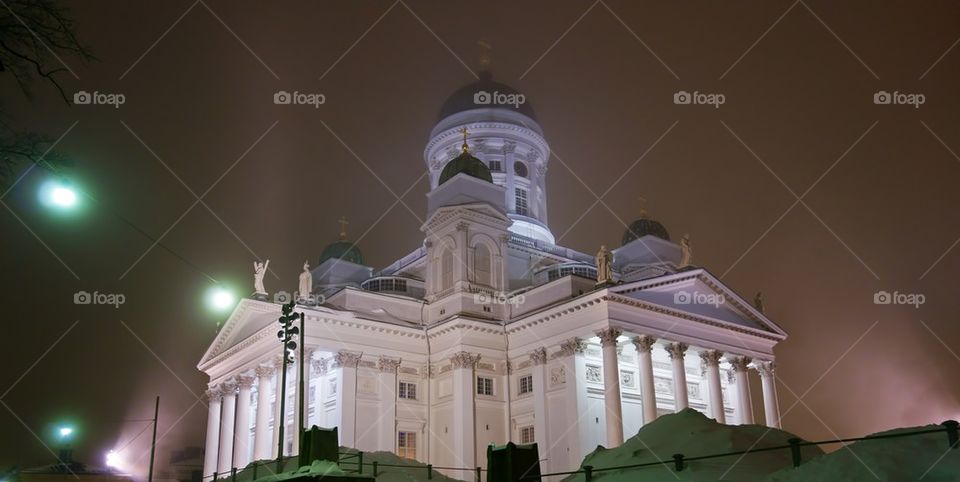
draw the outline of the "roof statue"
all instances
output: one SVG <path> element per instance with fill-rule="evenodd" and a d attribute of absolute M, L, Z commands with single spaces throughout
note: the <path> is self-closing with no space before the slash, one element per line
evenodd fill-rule
<path fill-rule="evenodd" d="M 312 293 L 312 286 L 313 276 L 309 269 L 309 264 L 306 259 L 303 266 L 303 271 L 299 277 L 299 285 L 298 296 L 300 301 L 304 301 L 309 300 Z"/>
<path fill-rule="evenodd" d="M 263 283 L 263 279 L 269 264 L 269 258 L 265 263 L 254 261 L 254 282 L 255 294 L 259 296 L 266 296 L 267 294 Z"/>
<path fill-rule="evenodd" d="M 683 268 L 691 265 L 693 257 L 693 251 L 691 243 L 689 234 L 684 234 L 680 244 L 681 246 L 681 258 L 679 267 Z"/>
<path fill-rule="evenodd" d="M 612 268 L 613 260 L 613 254 L 607 249 L 605 245 L 602 245 L 596 256 L 597 280 L 597 285 L 609 284 L 613 282 Z"/>

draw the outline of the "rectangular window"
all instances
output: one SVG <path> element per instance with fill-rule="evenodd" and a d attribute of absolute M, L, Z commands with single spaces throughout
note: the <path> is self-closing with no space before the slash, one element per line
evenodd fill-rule
<path fill-rule="evenodd" d="M 411 459 L 416 459 L 416 433 L 412 432 L 400 431 L 398 434 L 398 455 L 401 457 Z"/>
<path fill-rule="evenodd" d="M 416 392 L 417 387 L 416 383 L 410 382 L 400 381 L 398 389 L 398 397 L 401 399 L 416 400 L 417 397 Z"/>
<path fill-rule="evenodd" d="M 520 444 L 531 444 L 535 442 L 534 426 L 525 426 L 520 428 Z"/>
<path fill-rule="evenodd" d="M 533 389 L 532 375 L 524 375 L 519 378 L 519 394 L 523 394 L 532 393 Z"/>
<path fill-rule="evenodd" d="M 394 280 L 395 282 L 395 291 L 402 292 L 406 292 L 407 290 L 407 284 L 406 280 L 401 280 L 397 279 L 399 280 Z"/>
<path fill-rule="evenodd" d="M 503 171 L 502 166 L 502 164 L 500 160 L 491 160 L 490 159 L 488 168 L 489 167 L 490 171 L 495 172 L 501 172 Z"/>
<path fill-rule="evenodd" d="M 525 189 L 517 187 L 515 190 L 515 211 L 517 214 L 527 216 L 529 212 L 528 203 L 527 192 Z"/>
<path fill-rule="evenodd" d="M 493 396 L 493 379 L 486 377 L 477 377 L 477 394 L 480 395 Z"/>

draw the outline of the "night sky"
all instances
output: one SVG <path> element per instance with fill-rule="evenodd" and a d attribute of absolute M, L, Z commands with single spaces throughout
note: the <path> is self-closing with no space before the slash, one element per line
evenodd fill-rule
<path fill-rule="evenodd" d="M 89 195 L 76 215 L 57 215 L 37 202 L 37 190 L 49 174 L 34 169 L 1 200 L 0 221 L 5 335 L 0 342 L 0 468 L 51 463 L 53 424 L 70 420 L 79 426 L 74 458 L 100 465 L 104 451 L 123 446 L 144 429 L 156 395 L 161 395 L 159 468 L 174 450 L 203 445 L 206 408 L 200 398 L 208 380 L 195 367 L 225 316 L 205 309 L 203 296 L 215 281 L 251 293 L 253 260 L 270 258 L 267 290 L 294 290 L 304 258 L 315 265 L 323 246 L 335 240 L 342 215 L 369 264 L 379 269 L 419 246 L 428 186 L 422 152 L 441 105 L 452 91 L 475 80 L 484 41 L 492 46 L 493 77 L 527 94 L 554 152 L 547 178 L 549 223 L 560 244 L 593 254 L 601 244 L 617 247 L 625 224 L 637 218 L 642 195 L 650 214 L 677 238 L 690 233 L 696 264 L 707 268 L 747 299 L 762 290 L 768 315 L 791 335 L 777 348 L 783 428 L 808 439 L 860 436 L 885 429 L 960 418 L 958 297 L 955 278 L 959 268 L 960 94 L 960 6 L 952 2 L 642 2 L 357 2 L 69 1 L 79 39 L 97 55 L 94 63 L 63 56 L 71 71 L 58 77 L 69 95 L 81 90 L 124 94 L 123 106 L 66 105 L 49 85 L 36 83 L 32 100 L 25 99 L 9 76 L 0 74 L 5 123 L 61 140 L 55 148 L 73 161 L 68 177 Z M 323 93 L 327 102 L 319 108 L 273 104 L 276 90 Z M 76 291 L 124 294 L 120 308 L 73 304 Z M 724 94 L 723 106 L 674 105 L 677 91 Z M 873 304 L 880 290 L 926 296 L 921 307 Z M 924 105 L 876 105 L 877 91 L 924 94 Z M 131 444 L 129 459 L 147 464 L 148 429 Z M 760 414 L 759 381 L 753 397 Z"/>

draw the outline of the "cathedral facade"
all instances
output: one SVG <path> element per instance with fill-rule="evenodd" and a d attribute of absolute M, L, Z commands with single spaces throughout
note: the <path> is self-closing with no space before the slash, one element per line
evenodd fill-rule
<path fill-rule="evenodd" d="M 625 230 L 621 246 L 595 256 L 557 245 L 548 226 L 546 176 L 551 151 L 530 104 L 497 105 L 490 100 L 519 93 L 484 73 L 478 81 L 457 91 L 445 102 L 423 153 L 432 184 L 422 225 L 423 244 L 389 266 L 378 270 L 364 264 L 362 253 L 345 235 L 325 249 L 310 276 L 311 295 L 294 294 L 305 317 L 304 358 L 289 365 L 283 451 L 295 455 L 300 363 L 304 372 L 305 426 L 338 427 L 341 445 L 365 451 L 388 451 L 440 467 L 484 467 L 487 444 L 538 442 L 543 472 L 572 470 L 598 445 L 613 447 L 662 414 L 692 407 L 723 423 L 779 425 L 773 349 L 787 334 L 764 315 L 758 303 L 748 303 L 705 269 L 692 264 L 688 238 L 674 242 L 665 226 L 643 214 Z M 204 477 L 277 456 L 281 352 L 276 336 L 283 295 L 261 293 L 239 303 L 197 366 L 210 377 Z M 762 395 L 754 404 L 750 383 L 758 378 Z"/>

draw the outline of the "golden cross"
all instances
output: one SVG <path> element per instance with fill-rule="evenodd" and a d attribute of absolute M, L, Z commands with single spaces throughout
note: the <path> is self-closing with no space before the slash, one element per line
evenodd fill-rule
<path fill-rule="evenodd" d="M 341 240 L 345 240 L 347 238 L 346 225 L 349 224 L 347 218 L 343 216 L 339 219 L 340 229 L 340 233 L 339 235 Z"/>
<path fill-rule="evenodd" d="M 640 217 L 644 219 L 647 215 L 646 203 L 647 201 L 645 197 L 639 195 L 638 199 L 640 203 Z"/>
<path fill-rule="evenodd" d="M 468 131 L 466 127 L 463 127 L 460 132 L 463 134 L 463 140 L 462 149 L 463 153 L 468 151 L 468 147 L 467 140 Z"/>

